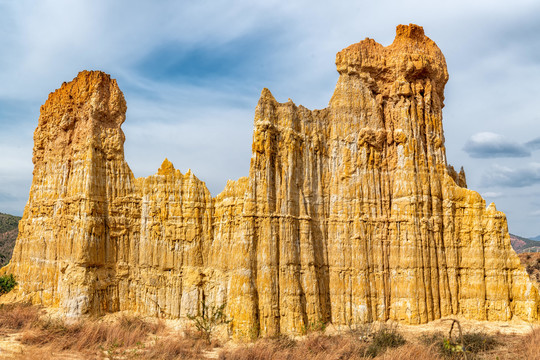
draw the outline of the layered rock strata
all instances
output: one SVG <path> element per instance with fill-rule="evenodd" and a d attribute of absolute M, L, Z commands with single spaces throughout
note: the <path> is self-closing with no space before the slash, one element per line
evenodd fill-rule
<path fill-rule="evenodd" d="M 190 172 L 183 174 L 166 159 L 156 175 L 135 179 L 124 159 L 122 126 L 127 106 L 115 80 L 100 72 L 83 72 L 52 94 L 43 106 L 34 138 L 34 177 L 12 261 L 0 271 L 16 274 L 19 285 L 16 291 L 5 296 L 3 301 L 25 300 L 60 308 L 70 315 L 95 314 L 125 310 L 162 317 L 179 318 L 198 312 L 203 304 L 224 304 L 235 336 L 298 334 L 317 323 L 347 324 L 391 319 L 415 325 L 452 314 L 480 320 L 539 319 L 539 294 L 510 245 L 505 216 L 475 192 L 467 189 L 464 172 L 457 173 L 446 161 L 442 122 L 443 92 L 448 76 L 444 57 L 434 42 L 425 36 L 422 27 L 399 25 L 394 43 L 385 47 L 368 38 L 341 51 L 336 58 L 339 79 L 327 109 L 311 111 L 292 102 L 278 103 L 265 88 L 257 105 L 249 177 L 228 182 L 223 192 L 213 198 L 204 184 Z"/>

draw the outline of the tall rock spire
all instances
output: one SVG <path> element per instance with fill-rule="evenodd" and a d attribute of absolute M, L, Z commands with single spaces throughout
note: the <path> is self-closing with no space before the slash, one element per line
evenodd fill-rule
<path fill-rule="evenodd" d="M 224 191 L 213 199 L 204 184 L 189 171 L 184 175 L 166 159 L 155 175 L 135 180 L 123 158 L 123 134 L 120 127 L 125 115 L 125 101 L 114 80 L 99 72 L 84 72 L 51 95 L 43 107 L 35 137 L 34 179 L 11 263 L 0 271 L 15 273 L 20 286 L 1 300 L 25 299 L 60 308 L 73 315 L 123 310 L 174 318 L 196 313 L 201 306 L 225 304 L 234 336 L 300 334 L 312 324 L 331 322 L 336 325 L 391 319 L 415 325 L 453 314 L 481 320 L 509 320 L 516 317 L 532 321 L 539 320 L 539 294 L 511 247 L 505 216 L 467 187 L 463 170 L 459 174 L 446 162 L 442 116 L 444 89 L 448 76 L 443 53 L 418 25 L 398 26 L 394 43 L 385 47 L 368 38 L 341 51 L 335 56 L 339 79 L 327 109 L 311 111 L 290 101 L 280 104 L 265 88 L 256 107 L 250 175 L 227 183 Z"/>
<path fill-rule="evenodd" d="M 125 138 L 120 126 L 125 120 L 126 105 L 123 95 L 116 82 L 108 75 L 98 71 L 82 71 L 71 83 L 65 83 L 51 95 L 42 107 L 37 128 L 34 134 L 34 174 L 30 195 L 20 226 L 20 233 L 8 271 L 16 272 L 21 294 L 35 302 L 61 307 L 71 314 L 79 314 L 97 310 L 103 306 L 107 309 L 116 309 L 110 303 L 112 299 L 105 297 L 99 300 L 102 284 L 95 281 L 96 272 L 107 273 L 117 261 L 116 253 L 111 239 L 118 230 L 112 200 L 133 193 L 133 176 L 123 157 L 123 145 Z"/>

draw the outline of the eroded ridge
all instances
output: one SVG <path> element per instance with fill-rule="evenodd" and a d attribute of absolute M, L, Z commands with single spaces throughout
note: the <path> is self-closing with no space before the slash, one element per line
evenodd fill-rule
<path fill-rule="evenodd" d="M 15 291 L 3 297 L 2 301 L 27 300 L 58 308 L 72 315 L 128 310 L 148 315 L 176 318 L 195 313 L 202 303 L 225 304 L 235 336 L 300 334 L 314 324 L 331 322 L 336 325 L 391 319 L 415 325 L 452 314 L 480 320 L 539 319 L 539 294 L 511 248 L 505 215 L 486 203 L 478 193 L 467 189 L 464 171 L 457 173 L 446 161 L 442 122 L 443 92 L 448 75 L 443 54 L 418 25 L 399 25 L 394 43 L 385 47 L 368 38 L 341 51 L 335 56 L 339 79 L 327 109 L 311 111 L 292 102 L 278 103 L 266 88 L 257 104 L 249 176 L 228 182 L 223 192 L 212 198 L 204 183 L 190 172 L 183 174 L 166 159 L 156 175 L 135 179 L 123 157 L 124 136 L 120 128 L 125 118 L 126 103 L 115 81 L 103 73 L 85 71 L 50 95 L 42 109 L 34 139 L 34 177 L 12 261 L 0 271 L 16 274 L 19 285 Z"/>

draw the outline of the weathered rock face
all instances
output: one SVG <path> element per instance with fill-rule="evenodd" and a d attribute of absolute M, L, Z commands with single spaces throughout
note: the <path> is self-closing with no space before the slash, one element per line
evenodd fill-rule
<path fill-rule="evenodd" d="M 539 319 L 539 290 L 533 285 L 511 247 L 504 214 L 487 205 L 479 194 L 466 188 L 465 174 L 447 165 L 442 124 L 443 90 L 448 77 L 444 57 L 435 43 L 425 36 L 421 26 L 399 26 L 395 41 L 387 48 L 368 38 L 337 53 L 336 64 L 340 77 L 327 109 L 311 111 L 292 102 L 278 103 L 265 88 L 256 109 L 253 148 L 249 177 L 228 182 L 224 191 L 213 199 L 204 184 L 190 172 L 184 175 L 165 160 L 156 175 L 135 179 L 124 160 L 122 124 L 127 106 L 116 82 L 101 72 L 84 72 L 51 95 L 43 107 L 35 135 L 33 183 L 11 263 L 0 271 L 15 273 L 20 287 L 3 300 L 25 299 L 60 308 L 73 315 L 124 310 L 175 318 L 196 312 L 203 302 L 215 304 L 227 303 L 226 311 L 236 336 L 270 335 L 280 333 L 299 334 L 314 324 L 327 321 L 337 325 L 390 319 L 416 324 L 454 314 L 482 320 Z"/>

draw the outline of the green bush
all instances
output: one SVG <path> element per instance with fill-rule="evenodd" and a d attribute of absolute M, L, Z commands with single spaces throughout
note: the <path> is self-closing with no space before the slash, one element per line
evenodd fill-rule
<path fill-rule="evenodd" d="M 373 334 L 373 339 L 371 343 L 368 347 L 366 351 L 366 355 L 371 357 L 375 357 L 385 351 L 389 348 L 393 348 L 398 347 L 404 345 L 406 341 L 403 336 L 399 333 L 395 327 L 387 327 L 383 327 Z"/>
<path fill-rule="evenodd" d="M 224 309 L 226 305 L 225 303 L 219 306 L 209 306 L 203 301 L 201 304 L 201 311 L 196 315 L 192 315 L 188 314 L 187 317 L 194 323 L 195 327 L 203 336 L 209 344 L 210 344 L 213 331 L 218 325 L 223 324 L 229 324 L 232 320 L 227 319 L 225 314 Z"/>
<path fill-rule="evenodd" d="M 465 351 L 476 354 L 477 353 L 490 350 L 496 347 L 498 343 L 495 337 L 482 332 L 471 332 L 463 334 L 463 340 L 465 348 Z"/>
<path fill-rule="evenodd" d="M 10 275 L 1 275 L 0 278 L 0 296 L 9 292 L 14 288 L 17 284 L 13 275 L 9 274 Z"/>
<path fill-rule="evenodd" d="M 482 332 L 469 332 L 463 334 L 462 340 L 453 340 L 441 333 L 436 333 L 428 335 L 424 335 L 421 339 L 424 344 L 429 346 L 434 344 L 439 353 L 445 358 L 450 359 L 462 359 L 467 358 L 465 354 L 476 354 L 491 350 L 496 347 L 498 343 L 495 336 L 489 335 Z"/>

